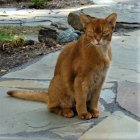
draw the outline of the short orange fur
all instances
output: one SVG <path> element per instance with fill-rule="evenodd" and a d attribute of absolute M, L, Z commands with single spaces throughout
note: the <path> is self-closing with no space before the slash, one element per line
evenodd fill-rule
<path fill-rule="evenodd" d="M 55 69 L 54 76 L 51 81 L 48 92 L 23 91 L 14 90 L 6 92 L 10 95 L 19 98 L 29 100 L 39 101 L 46 102 L 50 111 L 67 117 L 74 117 L 74 107 L 80 119 L 89 119 L 98 117 L 99 115 L 98 103 L 102 86 L 105 80 L 106 76 L 112 57 L 110 42 L 111 42 L 112 34 L 115 27 L 117 15 L 116 13 L 113 13 L 104 19 L 94 19 L 89 16 L 83 15 L 85 14 L 80 15 L 80 19 L 85 33 L 76 41 L 70 43 L 66 45 L 66 46 L 59 55 Z"/>

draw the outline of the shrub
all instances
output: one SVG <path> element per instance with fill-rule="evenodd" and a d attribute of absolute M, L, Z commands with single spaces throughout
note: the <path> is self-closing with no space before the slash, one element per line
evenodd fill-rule
<path fill-rule="evenodd" d="M 13 46 L 16 47 L 21 47 L 23 45 L 24 41 L 24 37 L 23 36 L 15 35 L 10 34 L 0 33 L 0 42 L 9 43 Z"/>
<path fill-rule="evenodd" d="M 39 8 L 40 8 L 44 7 L 47 3 L 48 0 L 31 0 L 32 4 L 33 2 L 34 7 Z"/>

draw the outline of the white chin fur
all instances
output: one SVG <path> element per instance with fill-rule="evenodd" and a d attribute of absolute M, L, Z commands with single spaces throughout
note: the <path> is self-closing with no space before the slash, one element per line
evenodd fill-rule
<path fill-rule="evenodd" d="M 102 40 L 102 38 L 99 43 L 95 40 L 96 41 L 91 41 L 91 43 L 93 46 L 100 47 L 104 46 L 109 45 L 110 42 L 106 40 Z"/>

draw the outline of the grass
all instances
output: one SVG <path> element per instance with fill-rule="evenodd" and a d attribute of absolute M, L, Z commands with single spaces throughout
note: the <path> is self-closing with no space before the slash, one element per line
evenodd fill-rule
<path fill-rule="evenodd" d="M 9 41 L 7 42 L 17 40 L 20 38 L 24 38 L 22 36 L 14 35 L 10 34 L 0 33 L 0 41 Z"/>
<path fill-rule="evenodd" d="M 38 34 L 38 32 L 41 28 L 41 26 L 32 27 L 28 26 L 0 26 L 0 32 L 3 33 L 7 34 L 11 34 L 22 35 L 20 36 L 25 35 L 34 34 Z"/>
<path fill-rule="evenodd" d="M 25 27 L 21 26 L 0 26 L 0 42 L 6 43 L 7 42 L 9 43 L 10 41 L 12 45 L 16 47 L 21 46 L 24 44 L 25 37 L 23 36 L 33 34 L 35 35 L 39 33 L 38 32 L 41 28 L 41 26 L 33 27 L 23 26 Z"/>

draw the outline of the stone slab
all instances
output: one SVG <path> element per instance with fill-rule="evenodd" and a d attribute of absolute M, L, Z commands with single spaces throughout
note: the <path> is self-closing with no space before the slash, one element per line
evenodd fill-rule
<path fill-rule="evenodd" d="M 140 95 L 140 84 L 127 81 L 121 81 L 123 82 L 119 82 L 118 85 L 117 101 L 121 107 L 125 109 L 135 115 L 139 117 L 140 117 L 140 101 L 139 103 Z"/>
<path fill-rule="evenodd" d="M 140 47 L 140 30 L 139 30 L 131 32 L 127 33 L 126 33 L 123 35 L 114 35 L 112 41 L 112 51 L 113 59 L 110 71 L 109 72 L 108 77 L 109 81 L 123 81 L 125 80 L 133 82 L 140 83 Z"/>
<path fill-rule="evenodd" d="M 56 51 L 58 52 L 51 53 L 47 55 L 37 62 L 29 66 L 24 69 L 18 71 L 12 72 L 1 77 L 4 78 L 13 78 L 28 79 L 51 79 L 53 75 L 56 62 L 58 56 L 60 52 L 61 51 Z"/>
<path fill-rule="evenodd" d="M 114 113 L 111 116 L 106 119 L 101 122 L 103 123 L 101 123 L 96 126 L 92 128 L 83 135 L 79 140 L 121 140 L 119 139 L 126 140 L 139 140 L 140 136 L 140 122 L 137 121 L 127 116 L 121 112 L 118 111 Z"/>
<path fill-rule="evenodd" d="M 110 113 L 104 110 L 101 111 L 101 115 L 99 119 L 95 119 L 84 121 L 86 120 L 80 120 L 76 115 L 75 117 L 70 119 L 51 113 L 46 109 L 46 105 L 42 103 L 33 102 L 29 101 L 21 100 L 10 97 L 9 96 L 5 94 L 7 90 L 12 89 L 14 88 L 12 88 L 0 87 L 0 139 L 9 137 L 12 138 L 16 137 L 27 138 L 44 138 L 46 137 L 52 139 L 62 139 L 71 138 L 69 139 L 77 138 L 81 135 L 91 127 L 100 122 L 107 117 Z"/>
<path fill-rule="evenodd" d="M 115 94 L 110 88 L 110 90 L 108 89 L 104 90 L 103 90 L 101 94 L 100 98 L 104 99 L 105 102 L 109 104 L 110 103 L 114 102 L 115 100 L 116 95 Z"/>

